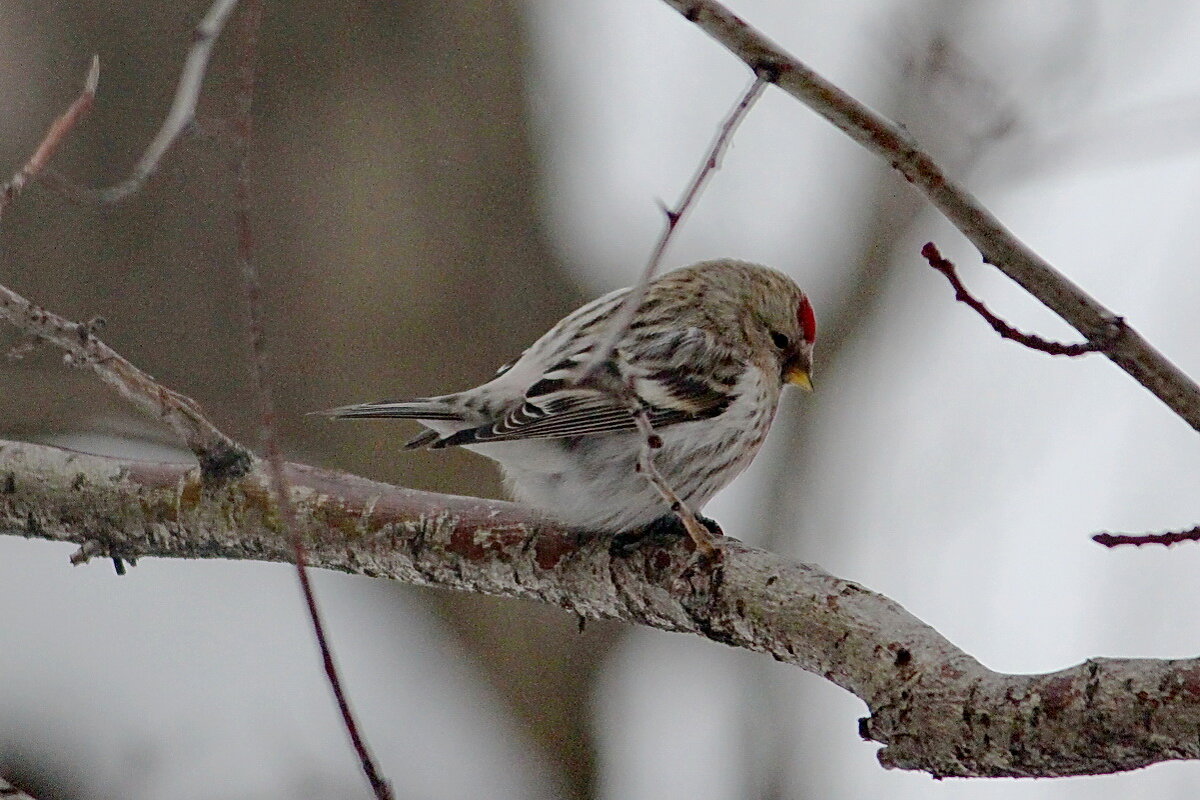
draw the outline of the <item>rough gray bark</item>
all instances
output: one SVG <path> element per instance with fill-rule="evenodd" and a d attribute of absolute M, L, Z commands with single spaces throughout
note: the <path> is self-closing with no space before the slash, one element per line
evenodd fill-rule
<path fill-rule="evenodd" d="M 514 504 L 413 491 L 294 463 L 288 467 L 297 514 L 307 538 L 311 566 L 477 593 L 532 599 L 560 606 L 583 617 L 618 619 L 671 631 L 698 634 L 729 645 L 754 650 L 820 675 L 863 698 L 872 714 L 859 723 L 862 736 L 886 744 L 878 755 L 883 766 L 922 770 L 937 776 L 1065 776 L 1130 770 L 1164 760 L 1200 758 L 1200 660 L 1093 659 L 1053 674 L 1011 675 L 992 672 L 889 599 L 809 565 L 726 540 L 721 561 L 703 567 L 685 546 L 646 545 L 628 556 L 609 553 L 609 537 L 567 530 Z M 16 442 L 0 442 L 0 533 L 80 543 L 75 562 L 91 556 L 211 558 L 289 561 L 293 553 L 269 499 L 261 468 L 216 486 L 204 484 L 199 469 L 189 465 L 129 461 Z"/>

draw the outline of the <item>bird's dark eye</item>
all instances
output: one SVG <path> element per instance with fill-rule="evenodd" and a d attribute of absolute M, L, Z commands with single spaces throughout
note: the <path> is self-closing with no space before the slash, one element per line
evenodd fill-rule
<path fill-rule="evenodd" d="M 775 346 L 781 350 L 786 350 L 790 345 L 790 339 L 785 335 L 778 332 L 772 331 L 770 335 Z"/>

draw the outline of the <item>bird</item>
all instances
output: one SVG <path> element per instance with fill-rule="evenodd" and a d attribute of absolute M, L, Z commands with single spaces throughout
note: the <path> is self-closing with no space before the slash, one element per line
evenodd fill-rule
<path fill-rule="evenodd" d="M 405 445 L 407 449 L 464 447 L 498 462 L 511 497 L 573 528 L 600 531 L 634 540 L 654 532 L 684 532 L 675 511 L 639 469 L 638 458 L 647 437 L 638 431 L 629 400 L 642 409 L 654 431 L 653 465 L 681 501 L 696 512 L 750 464 L 771 426 L 784 385 L 793 384 L 811 392 L 816 316 L 808 297 L 787 274 L 756 264 L 723 257 L 670 271 L 649 282 L 630 322 L 611 353 L 594 372 L 608 376 L 609 381 L 580 380 L 631 287 L 607 293 L 570 313 L 485 383 L 461 392 L 407 400 L 387 400 L 345 406 L 318 413 L 341 419 L 397 418 L 417 420 L 425 429 Z M 715 533 L 721 530 L 713 521 L 700 518 Z M 627 388 L 628 396 L 612 390 L 613 385 Z"/>

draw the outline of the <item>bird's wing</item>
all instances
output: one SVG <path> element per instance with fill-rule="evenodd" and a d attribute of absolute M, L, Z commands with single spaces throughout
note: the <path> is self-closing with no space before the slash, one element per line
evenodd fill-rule
<path fill-rule="evenodd" d="M 630 411 L 620 400 L 601 390 L 571 382 L 576 364 L 586 358 L 588 353 L 581 353 L 569 363 L 563 362 L 553 366 L 543 377 L 527 389 L 523 401 L 493 422 L 455 432 L 430 444 L 432 448 L 479 443 L 574 436 L 633 431 L 637 428 Z M 665 347 L 659 341 L 651 359 L 645 358 L 646 353 L 622 360 L 635 392 L 645 406 L 650 423 L 657 428 L 682 422 L 707 419 L 721 414 L 732 401 L 735 381 L 729 374 L 707 370 L 709 364 L 692 359 L 696 338 L 705 335 L 695 329 L 686 329 L 675 336 L 675 347 Z"/>

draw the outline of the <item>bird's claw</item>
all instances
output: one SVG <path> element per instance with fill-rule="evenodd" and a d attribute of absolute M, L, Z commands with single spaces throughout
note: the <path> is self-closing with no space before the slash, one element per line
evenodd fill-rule
<path fill-rule="evenodd" d="M 673 513 L 662 516 L 641 528 L 615 535 L 609 551 L 614 555 L 628 556 L 645 546 L 673 547 L 685 536 L 694 542 L 697 552 L 706 557 L 712 557 L 720 547 L 714 539 L 725 536 L 720 526 L 715 520 L 699 515 L 693 517 L 700 526 L 699 531 L 692 531 L 682 518 Z"/>

